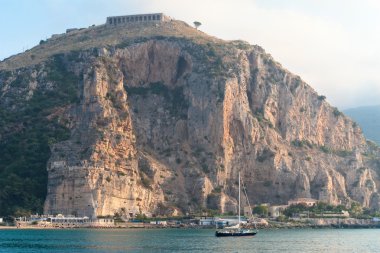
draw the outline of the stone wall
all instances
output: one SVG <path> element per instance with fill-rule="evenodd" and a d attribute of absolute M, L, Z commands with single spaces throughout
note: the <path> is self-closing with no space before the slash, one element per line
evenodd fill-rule
<path fill-rule="evenodd" d="M 144 22 L 159 22 L 170 21 L 171 19 L 167 16 L 166 16 L 162 13 L 153 13 L 151 14 L 143 14 L 135 15 L 117 16 L 107 17 L 106 24 L 107 25 L 111 26 L 122 25 L 127 23 Z"/>

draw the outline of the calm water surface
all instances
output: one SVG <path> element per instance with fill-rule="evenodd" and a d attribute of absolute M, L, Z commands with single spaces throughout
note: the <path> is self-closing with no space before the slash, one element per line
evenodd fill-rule
<path fill-rule="evenodd" d="M 303 229 L 261 230 L 256 237 L 246 238 L 215 238 L 213 230 L 177 229 L 160 229 L 100 230 L 78 229 L 74 230 L 0 230 L 0 252 L 25 252 L 29 253 L 52 252 L 166 252 L 292 252 L 356 252 L 360 253 L 371 252 L 380 252 L 380 229 Z"/>

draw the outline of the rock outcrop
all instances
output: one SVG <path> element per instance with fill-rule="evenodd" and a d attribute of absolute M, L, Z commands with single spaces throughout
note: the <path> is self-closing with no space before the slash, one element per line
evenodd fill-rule
<path fill-rule="evenodd" d="M 160 29 L 172 32 L 141 38 L 139 34 L 117 44 L 107 43 L 78 51 L 67 50 L 56 56 L 64 70 L 74 75 L 77 101 L 56 106 L 47 117 L 70 130 L 70 138 L 50 144 L 51 154 L 48 164 L 48 189 L 45 205 L 45 213 L 58 213 L 95 216 L 144 213 L 191 212 L 202 208 L 217 209 L 223 212 L 236 211 L 237 175 L 241 171 L 251 203 L 267 202 L 281 204 L 295 197 L 310 197 L 333 204 L 349 204 L 356 200 L 366 207 L 379 208 L 380 202 L 378 189 L 380 167 L 378 147 L 366 141 L 357 125 L 329 104 L 299 77 L 286 70 L 261 48 L 239 41 L 221 41 L 196 31 L 198 36 L 178 36 L 171 30 L 191 29 L 182 23 L 174 21 L 160 25 L 167 28 L 143 27 L 146 33 Z M 57 82 L 45 72 L 53 58 L 49 57 L 39 63 L 15 70 L 2 68 L 1 96 L 18 92 L 21 99 L 28 100 L 36 90 L 57 90 Z M 13 81 L 21 72 L 34 77 L 21 88 L 15 86 Z M 1 66 L 14 66 L 6 61 Z"/>

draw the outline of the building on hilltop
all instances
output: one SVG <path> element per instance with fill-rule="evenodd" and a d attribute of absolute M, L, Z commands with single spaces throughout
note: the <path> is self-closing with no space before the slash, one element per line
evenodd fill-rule
<path fill-rule="evenodd" d="M 107 17 L 106 24 L 106 25 L 111 26 L 122 25 L 127 23 L 148 22 L 162 22 L 169 21 L 172 19 L 162 13 L 153 13 L 151 14 L 143 14 L 133 15 L 119 16 L 115 16 Z"/>

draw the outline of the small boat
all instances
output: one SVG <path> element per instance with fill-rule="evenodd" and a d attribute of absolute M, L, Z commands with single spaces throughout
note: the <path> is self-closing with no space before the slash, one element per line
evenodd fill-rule
<path fill-rule="evenodd" d="M 241 228 L 239 224 L 233 227 L 227 227 L 221 230 L 217 230 L 215 233 L 216 237 L 220 237 L 237 236 L 254 236 L 258 233 L 255 230 L 246 228 Z"/>
<path fill-rule="evenodd" d="M 255 236 L 257 233 L 257 229 L 244 228 L 242 225 L 241 221 L 240 212 L 241 214 L 240 194 L 240 188 L 241 184 L 240 171 L 239 173 L 239 195 L 238 204 L 239 202 L 238 209 L 238 224 L 234 226 L 226 227 L 222 229 L 217 229 L 215 233 L 216 238 L 217 237 L 221 237 L 240 236 Z M 245 190 L 245 194 L 247 198 L 247 199 L 249 205 L 249 201 Z"/>

